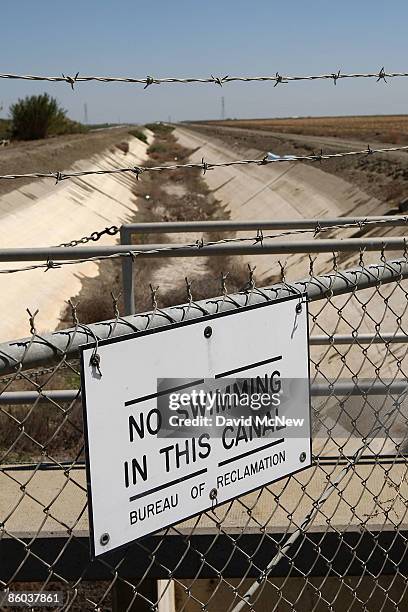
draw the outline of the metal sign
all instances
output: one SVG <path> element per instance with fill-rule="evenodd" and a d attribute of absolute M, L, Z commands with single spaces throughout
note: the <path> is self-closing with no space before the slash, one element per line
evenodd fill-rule
<path fill-rule="evenodd" d="M 303 296 L 295 296 L 288 299 L 256 305 L 108 340 L 82 348 L 81 359 L 90 526 L 92 553 L 97 556 L 188 518 L 309 466 L 311 462 L 308 332 L 307 304 Z M 282 423 L 271 425 L 273 419 L 255 427 L 243 420 L 231 419 L 229 414 L 220 415 L 225 419 L 215 433 L 211 427 L 199 427 L 182 437 L 165 429 L 158 398 L 177 389 L 179 398 L 188 385 L 169 385 L 165 393 L 158 391 L 158 379 L 189 379 L 200 384 L 209 378 L 222 388 L 225 380 L 237 377 L 260 381 L 285 380 L 306 382 L 306 393 L 286 400 L 287 413 L 302 418 L 301 431 Z M 184 411 L 173 407 L 175 417 Z"/>

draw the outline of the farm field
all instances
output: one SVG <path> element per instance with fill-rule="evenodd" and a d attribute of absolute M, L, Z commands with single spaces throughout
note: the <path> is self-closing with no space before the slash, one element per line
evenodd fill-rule
<path fill-rule="evenodd" d="M 395 144 L 408 144 L 408 115 L 378 115 L 374 116 L 349 116 L 327 117 L 302 117 L 247 119 L 212 121 L 207 123 L 221 126 L 270 131 L 274 132 L 316 136 L 332 137 L 346 139 L 364 140 L 368 142 L 373 142 L 377 141 Z"/>

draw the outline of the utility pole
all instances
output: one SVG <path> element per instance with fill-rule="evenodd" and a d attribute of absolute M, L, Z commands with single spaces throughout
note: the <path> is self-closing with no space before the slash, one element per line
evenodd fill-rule
<path fill-rule="evenodd" d="M 226 97 L 222 96 L 221 101 L 221 120 L 224 120 L 225 118 L 225 98 Z"/>
<path fill-rule="evenodd" d="M 84 122 L 86 126 L 88 123 L 88 110 L 87 103 L 84 103 Z"/>

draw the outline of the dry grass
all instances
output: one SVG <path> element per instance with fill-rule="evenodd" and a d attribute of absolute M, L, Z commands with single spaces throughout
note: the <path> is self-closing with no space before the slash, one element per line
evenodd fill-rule
<path fill-rule="evenodd" d="M 377 141 L 395 144 L 408 144 L 408 115 L 380 115 L 378 116 L 353 116 L 331 117 L 311 117 L 263 119 L 252 119 L 217 121 L 211 123 L 228 127 L 244 128 L 314 136 L 335 137 L 346 139 L 348 138 L 373 142 Z"/>
<path fill-rule="evenodd" d="M 127 141 L 123 141 L 121 142 L 116 144 L 116 148 L 117 148 L 123 152 L 125 154 L 127 154 L 129 151 L 129 144 Z"/>

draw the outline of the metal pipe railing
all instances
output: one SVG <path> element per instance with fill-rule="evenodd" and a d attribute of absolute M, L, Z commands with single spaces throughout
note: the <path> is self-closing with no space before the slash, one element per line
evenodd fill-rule
<path fill-rule="evenodd" d="M 358 252 L 362 250 L 371 251 L 396 250 L 403 250 L 408 246 L 405 237 L 391 237 L 379 238 L 372 238 L 358 238 L 315 240 L 302 240 L 290 242 L 265 239 L 254 244 L 246 242 L 213 243 L 201 245 L 189 244 L 154 244 L 132 245 L 91 246 L 61 247 L 7 248 L 0 249 L 0 262 L 43 261 L 71 261 L 91 258 L 108 257 L 116 254 L 131 257 L 131 252 L 141 257 L 153 258 L 158 257 L 200 257 L 226 255 L 243 255 L 247 254 L 256 255 L 306 253 Z"/>
<path fill-rule="evenodd" d="M 308 229 L 312 230 L 355 225 L 356 230 L 382 226 L 403 226 L 408 225 L 408 216 L 371 216 L 369 217 L 344 217 L 317 219 L 309 218 L 273 220 L 248 220 L 244 221 L 230 220 L 171 222 L 135 223 L 127 224 L 122 226 L 128 236 L 136 234 L 156 234 L 205 232 L 218 231 L 240 231 L 264 229 L 273 230 L 285 230 Z"/>
<path fill-rule="evenodd" d="M 310 388 L 312 396 L 316 397 L 339 396 L 381 395 L 396 394 L 405 394 L 408 390 L 408 381 L 404 379 L 387 382 L 380 380 L 364 380 L 356 382 L 351 381 L 338 381 L 331 384 L 327 382 L 321 383 L 312 383 Z M 40 391 L 24 391 L 4 392 L 0 394 L 0 405 L 26 405 L 34 403 L 51 403 L 72 402 L 76 400 L 81 400 L 81 394 L 79 390 L 42 390 Z"/>
<path fill-rule="evenodd" d="M 295 295 L 306 296 L 309 301 L 340 295 L 401 280 L 408 277 L 408 263 L 405 258 L 395 260 L 385 260 L 377 264 L 340 271 L 291 283 L 281 283 L 248 292 L 243 292 L 230 296 L 223 296 L 141 314 L 122 317 L 89 325 L 79 325 L 74 328 L 58 331 L 40 336 L 7 342 L 0 345 L 0 375 L 43 366 L 49 363 L 79 355 L 77 350 L 82 345 L 109 338 L 116 337 L 150 328 L 158 328 L 170 323 L 196 319 L 206 314 L 215 314 L 221 311 L 233 310 L 241 306 L 271 301 Z"/>
<path fill-rule="evenodd" d="M 135 223 L 122 225 L 120 232 L 120 241 L 121 245 L 131 244 L 133 235 L 153 234 L 190 233 L 196 232 L 205 233 L 214 231 L 277 230 L 313 230 L 318 231 L 335 227 L 341 227 L 354 225 L 358 231 L 363 228 L 383 226 L 405 226 L 408 222 L 408 216 L 371 216 L 369 217 L 339 217 L 326 219 L 297 219 L 242 221 L 228 220 L 173 222 Z M 135 313 L 134 261 L 125 257 L 122 261 L 122 274 L 125 314 L 129 315 Z"/>
<path fill-rule="evenodd" d="M 379 332 L 375 334 L 354 334 L 343 335 L 339 334 L 329 335 L 319 335 L 311 336 L 309 340 L 310 345 L 329 345 L 333 344 L 338 345 L 349 345 L 354 343 L 360 345 L 373 344 L 408 343 L 408 335 L 404 333 Z"/>
<path fill-rule="evenodd" d="M 242 243 L 213 244 L 205 245 L 201 248 L 184 246 L 175 244 L 149 245 L 121 245 L 121 253 L 133 250 L 142 251 L 140 256 L 155 257 L 185 257 L 218 256 L 222 255 L 231 256 L 243 255 L 294 254 L 346 252 L 381 251 L 386 249 L 406 251 L 407 243 L 405 237 L 397 237 L 379 238 L 369 238 L 325 239 L 313 240 L 281 241 L 269 239 L 255 244 Z M 134 258 L 129 257 L 122 259 L 122 274 L 125 314 L 129 315 L 135 313 Z M 124 225 L 121 231 L 121 241 L 130 242 L 129 230 Z"/>

